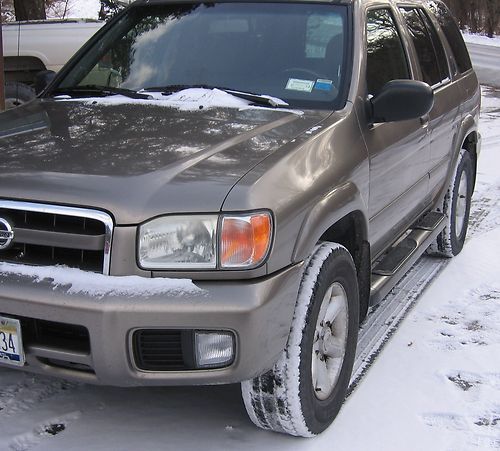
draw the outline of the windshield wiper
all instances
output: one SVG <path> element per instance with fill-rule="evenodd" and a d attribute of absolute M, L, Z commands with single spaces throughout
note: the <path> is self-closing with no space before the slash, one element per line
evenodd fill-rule
<path fill-rule="evenodd" d="M 203 84 L 196 84 L 188 85 L 179 84 L 175 85 L 170 85 L 159 87 L 149 87 L 140 91 L 143 92 L 161 92 L 162 94 L 167 96 L 185 89 L 195 88 L 210 89 L 217 89 L 232 95 L 249 101 L 256 104 L 273 107 L 273 108 L 288 107 L 287 103 L 279 99 L 275 99 L 265 95 L 261 95 L 249 92 L 245 92 L 228 88 Z"/>
<path fill-rule="evenodd" d="M 62 95 L 66 94 L 71 96 L 78 95 L 82 96 L 95 95 L 104 97 L 114 95 L 122 95 L 134 99 L 151 99 L 151 95 L 140 93 L 130 89 L 106 86 L 94 85 L 83 85 L 81 86 L 74 86 L 54 89 L 51 94 Z"/>

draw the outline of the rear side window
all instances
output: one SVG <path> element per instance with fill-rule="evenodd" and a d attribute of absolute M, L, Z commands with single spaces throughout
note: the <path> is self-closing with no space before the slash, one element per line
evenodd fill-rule
<path fill-rule="evenodd" d="M 442 79 L 449 78 L 450 74 L 447 62 L 447 57 L 443 45 L 434 25 L 430 19 L 428 15 L 423 9 L 419 9 L 420 16 L 421 16 L 426 26 L 431 38 L 433 45 L 434 50 L 436 54 L 440 69 Z"/>
<path fill-rule="evenodd" d="M 402 43 L 393 15 L 389 9 L 377 9 L 367 11 L 367 80 L 368 94 L 376 95 L 387 81 L 398 79 L 409 79 L 410 77 L 407 60 Z"/>
<path fill-rule="evenodd" d="M 471 61 L 464 41 L 459 29 L 448 8 L 442 2 L 431 1 L 428 5 L 431 10 L 434 14 L 446 37 L 452 51 L 460 73 L 466 72 L 468 70 L 472 67 Z"/>
<path fill-rule="evenodd" d="M 422 72 L 423 80 L 431 86 L 435 85 L 448 78 L 447 68 L 445 67 L 446 63 L 446 58 L 442 47 L 429 21 L 423 22 L 426 18 L 421 10 L 416 8 L 400 8 L 414 45 Z M 435 36 L 430 35 L 432 30 Z"/>

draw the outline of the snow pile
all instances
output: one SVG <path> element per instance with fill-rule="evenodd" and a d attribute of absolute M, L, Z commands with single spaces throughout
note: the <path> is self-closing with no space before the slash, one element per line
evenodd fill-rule
<path fill-rule="evenodd" d="M 179 296 L 186 295 L 199 295 L 205 293 L 190 280 L 186 279 L 154 278 L 148 278 L 136 276 L 124 276 L 118 277 L 102 275 L 62 266 L 54 267 L 39 267 L 6 263 L 0 263 L 0 275 L 14 274 L 33 278 L 34 283 L 48 282 L 52 285 L 53 289 L 64 288 L 68 294 L 85 294 L 99 299 L 105 296 L 122 296 L 129 297 L 163 295 Z"/>
<path fill-rule="evenodd" d="M 160 92 L 152 92 L 138 91 L 141 93 L 149 95 L 150 99 L 135 99 L 120 95 L 113 95 L 106 97 L 78 98 L 74 99 L 65 95 L 58 96 L 53 99 L 60 101 L 73 101 L 83 102 L 88 105 L 123 105 L 127 104 L 140 105 L 151 105 L 175 108 L 182 111 L 194 111 L 217 108 L 233 108 L 241 110 L 250 109 L 267 109 L 270 107 L 252 105 L 252 102 L 238 97 L 219 89 L 189 88 L 168 95 L 164 95 Z M 278 106 L 286 106 L 288 104 L 282 100 L 271 96 L 263 96 L 270 99 Z M 279 111 L 302 115 L 304 112 L 297 110 L 280 108 Z"/>
<path fill-rule="evenodd" d="M 467 33 L 463 33 L 463 36 L 466 43 L 478 44 L 491 46 L 500 47 L 500 36 L 495 36 L 492 38 L 482 35 Z"/>
<path fill-rule="evenodd" d="M 240 109 L 248 107 L 250 102 L 240 98 L 231 95 L 222 90 L 216 89 L 191 88 L 176 92 L 166 97 L 163 96 L 162 104 L 176 108 L 182 111 L 192 111 L 200 109 L 208 109 L 220 107 L 223 108 L 235 108 Z M 157 99 L 162 97 L 162 93 L 155 93 Z"/>

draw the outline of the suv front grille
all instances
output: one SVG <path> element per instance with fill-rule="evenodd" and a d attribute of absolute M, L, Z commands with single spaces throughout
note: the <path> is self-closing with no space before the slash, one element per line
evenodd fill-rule
<path fill-rule="evenodd" d="M 88 209 L 9 201 L 0 201 L 0 231 L 4 232 L 4 236 L 0 236 L 0 261 L 14 263 L 43 266 L 52 265 L 62 265 L 107 274 L 109 273 L 109 258 L 113 225 L 111 217 L 105 213 Z M 8 242 L 5 234 L 8 230 L 7 222 L 13 233 L 12 240 Z"/>

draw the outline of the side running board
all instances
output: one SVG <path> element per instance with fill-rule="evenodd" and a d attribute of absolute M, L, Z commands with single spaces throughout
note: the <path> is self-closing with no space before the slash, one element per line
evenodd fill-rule
<path fill-rule="evenodd" d="M 446 224 L 446 218 L 444 214 L 437 212 L 430 212 L 417 221 L 412 227 L 405 232 L 399 240 L 377 261 L 372 270 L 370 304 L 372 306 L 378 304 L 390 291 L 414 264 L 444 228 Z"/>

